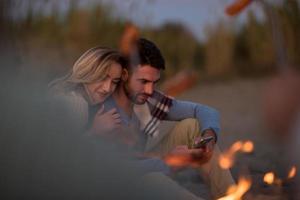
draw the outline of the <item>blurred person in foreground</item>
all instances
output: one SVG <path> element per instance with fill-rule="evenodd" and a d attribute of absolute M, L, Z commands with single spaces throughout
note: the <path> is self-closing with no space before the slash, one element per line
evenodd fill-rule
<path fill-rule="evenodd" d="M 299 70 L 289 68 L 281 73 L 276 75 L 267 82 L 266 87 L 264 91 L 263 107 L 264 111 L 264 119 L 266 124 L 273 134 L 274 137 L 280 144 L 278 148 L 283 148 L 285 154 L 287 154 L 281 158 L 287 158 L 289 160 L 283 159 L 286 163 L 283 164 L 288 165 L 289 169 L 292 165 L 296 165 L 298 171 L 300 168 L 300 159 L 299 155 L 300 147 L 300 74 Z M 300 194 L 298 190 L 300 184 L 300 178 L 298 174 L 296 178 L 297 179 L 296 183 L 297 185 L 294 191 L 294 199 L 300 199 Z"/>
<path fill-rule="evenodd" d="M 97 145 L 90 137 L 86 137 L 83 131 L 77 127 L 78 120 L 74 115 L 74 110 L 69 109 L 66 105 L 52 99 L 45 98 L 45 82 L 36 80 L 36 74 L 31 74 L 24 76 L 11 72 L 10 68 L 20 69 L 18 65 L 5 65 L 4 63 L 12 63 L 10 59 L 16 59 L 17 48 L 7 52 L 12 57 L 3 57 L 0 62 L 4 67 L 1 77 L 6 77 L 0 90 L 1 95 L 0 146 L 0 175 L 1 179 L 0 186 L 0 199 L 9 199 L 13 200 L 22 199 L 54 199 L 58 200 L 75 199 L 145 199 L 142 193 L 136 190 L 137 186 L 127 184 L 139 177 L 139 170 L 117 151 L 111 148 L 110 144 L 104 141 L 98 141 Z M 119 53 L 106 49 L 99 48 L 100 53 L 91 60 L 101 61 L 106 55 L 112 63 L 118 63 Z M 76 105 L 87 105 L 79 95 L 72 98 L 72 93 L 67 98 Z M 118 72 L 122 70 L 121 66 L 116 66 Z M 98 96 L 95 96 L 95 103 Z M 109 83 L 111 78 L 107 78 Z M 146 195 L 148 190 L 144 190 Z M 99 98 L 99 102 L 103 100 Z"/>
<path fill-rule="evenodd" d="M 185 195 L 187 199 L 196 199 L 198 198 L 186 190 L 178 186 L 163 174 L 167 174 L 171 172 L 171 168 L 162 162 L 165 156 L 170 155 L 179 155 L 191 158 L 195 158 L 192 164 L 197 166 L 204 178 L 210 186 L 212 195 L 216 198 L 225 195 L 227 188 L 235 183 L 229 170 L 222 170 L 218 164 L 218 158 L 220 151 L 216 144 L 218 135 L 220 131 L 219 118 L 218 112 L 214 109 L 204 105 L 186 101 L 181 101 L 165 95 L 155 89 L 155 85 L 160 79 L 160 72 L 165 69 L 165 64 L 163 56 L 157 46 L 153 42 L 142 38 L 137 40 L 136 45 L 130 56 L 131 60 L 128 70 L 125 68 L 120 85 L 112 95 L 105 100 L 104 104 L 104 108 L 108 110 L 115 107 L 120 116 L 122 125 L 126 131 L 121 134 L 128 135 L 128 143 L 132 145 L 138 150 L 146 154 L 158 156 L 158 158 L 141 158 L 142 167 L 150 169 L 147 172 L 154 172 L 147 175 L 149 179 L 160 184 L 167 183 L 171 186 L 177 188 Z M 204 148 L 193 149 L 195 138 L 210 136 L 215 138 L 207 144 Z M 162 131 L 161 126 L 163 121 L 179 121 L 171 131 Z"/>

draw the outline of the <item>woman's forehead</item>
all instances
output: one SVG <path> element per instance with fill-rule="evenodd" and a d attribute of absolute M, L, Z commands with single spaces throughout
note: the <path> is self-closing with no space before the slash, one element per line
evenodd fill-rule
<path fill-rule="evenodd" d="M 112 77 L 112 78 L 116 78 L 117 77 L 118 79 L 121 75 L 122 71 L 122 67 L 119 63 L 113 62 L 115 63 L 112 63 L 110 67 L 108 69 L 106 73 L 106 75 Z"/>

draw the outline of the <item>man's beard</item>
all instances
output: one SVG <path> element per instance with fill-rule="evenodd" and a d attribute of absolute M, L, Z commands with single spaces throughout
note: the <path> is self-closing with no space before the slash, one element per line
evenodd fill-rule
<path fill-rule="evenodd" d="M 140 105 L 144 104 L 146 101 L 146 100 L 142 102 L 138 101 L 138 96 L 141 95 L 145 95 L 143 94 L 137 93 L 135 94 L 129 89 L 128 82 L 127 82 L 123 84 L 123 89 L 126 95 L 131 101 L 132 102 L 135 104 Z"/>

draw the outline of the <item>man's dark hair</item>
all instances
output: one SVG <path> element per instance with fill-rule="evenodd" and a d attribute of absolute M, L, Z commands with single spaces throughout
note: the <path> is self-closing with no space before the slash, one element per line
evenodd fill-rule
<path fill-rule="evenodd" d="M 144 65 L 149 65 L 157 69 L 164 70 L 165 68 L 165 61 L 158 47 L 152 42 L 144 38 L 141 38 L 137 40 L 137 52 L 139 59 L 139 64 Z"/>

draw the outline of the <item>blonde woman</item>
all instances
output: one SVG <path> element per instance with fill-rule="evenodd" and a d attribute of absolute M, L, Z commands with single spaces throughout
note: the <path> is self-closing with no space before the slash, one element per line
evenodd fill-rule
<path fill-rule="evenodd" d="M 58 99 L 63 101 L 74 119 L 76 119 L 76 123 L 75 125 L 80 127 L 92 134 L 99 134 L 112 131 L 120 126 L 121 121 L 120 116 L 115 108 L 105 111 L 104 107 L 102 104 L 105 100 L 108 97 L 113 93 L 121 80 L 123 68 L 127 66 L 126 60 L 119 52 L 109 48 L 100 47 L 96 47 L 86 51 L 75 63 L 70 73 L 64 77 L 50 83 L 50 93 Z"/>

